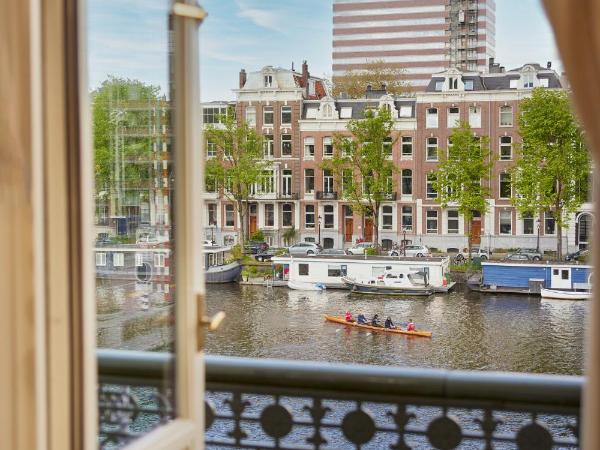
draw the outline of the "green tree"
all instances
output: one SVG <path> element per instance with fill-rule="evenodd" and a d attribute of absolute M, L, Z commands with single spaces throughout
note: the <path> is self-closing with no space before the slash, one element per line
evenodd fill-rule
<path fill-rule="evenodd" d="M 362 66 L 361 70 L 349 70 L 340 76 L 333 77 L 332 86 L 332 91 L 334 96 L 338 96 L 344 94 L 352 98 L 361 98 L 365 96 L 366 89 L 369 85 L 376 89 L 380 89 L 382 85 L 385 85 L 387 92 L 393 95 L 400 95 L 406 93 L 410 85 L 404 80 L 406 71 L 403 69 L 391 67 L 382 60 L 376 60 Z"/>
<path fill-rule="evenodd" d="M 513 198 L 513 203 L 521 215 L 545 212 L 550 212 L 555 216 L 557 231 L 557 258 L 562 260 L 562 229 L 568 226 L 568 217 L 584 202 L 591 168 L 589 152 L 586 148 L 582 131 L 571 109 L 567 92 L 538 88 L 533 90 L 531 97 L 523 100 L 520 107 L 519 129 L 522 141 L 516 164 L 512 172 L 512 181 L 516 194 Z"/>
<path fill-rule="evenodd" d="M 383 106 L 377 113 L 370 110 L 365 113 L 364 119 L 349 120 L 347 128 L 352 137 L 340 134 L 335 134 L 333 139 L 334 153 L 332 159 L 323 161 L 322 165 L 323 169 L 331 170 L 338 187 L 342 189 L 342 197 L 351 203 L 354 210 L 358 212 L 364 217 L 372 217 L 374 225 L 374 244 L 379 245 L 379 212 L 381 204 L 389 199 L 394 190 L 394 175 L 398 170 L 391 158 L 392 147 L 394 142 L 391 136 L 394 124 L 390 111 Z"/>
<path fill-rule="evenodd" d="M 217 157 L 209 159 L 206 164 L 206 171 L 207 181 L 215 184 L 217 188 L 222 189 L 224 196 L 233 202 L 239 219 L 239 228 L 240 242 L 245 242 L 249 233 L 248 212 L 250 199 L 254 196 L 256 187 L 266 182 L 267 175 L 265 171 L 270 170 L 271 164 L 263 159 L 263 138 L 244 121 L 236 122 L 233 116 L 229 114 L 221 118 L 221 127 L 208 126 L 205 133 L 207 142 L 212 142 L 217 150 Z"/>
<path fill-rule="evenodd" d="M 476 137 L 468 123 L 462 122 L 453 131 L 450 137 L 448 152 L 438 150 L 439 163 L 437 173 L 432 176 L 433 189 L 437 192 L 436 200 L 444 209 L 450 204 L 456 204 L 459 213 L 463 216 L 467 226 L 468 248 L 469 259 L 471 253 L 472 233 L 471 224 L 475 211 L 483 216 L 486 212 L 488 206 L 486 199 L 490 193 L 487 187 L 488 176 L 492 164 L 490 160 L 489 140 L 487 136 Z"/>
<path fill-rule="evenodd" d="M 151 158 L 153 147 L 153 135 L 161 115 L 156 113 L 165 106 L 165 100 L 161 99 L 159 87 L 146 84 L 140 81 L 110 76 L 99 87 L 91 92 L 93 130 L 95 193 L 112 202 L 112 213 L 120 215 L 123 197 L 128 190 L 151 189 L 153 181 Z M 132 136 L 128 137 L 127 130 L 137 130 Z"/>

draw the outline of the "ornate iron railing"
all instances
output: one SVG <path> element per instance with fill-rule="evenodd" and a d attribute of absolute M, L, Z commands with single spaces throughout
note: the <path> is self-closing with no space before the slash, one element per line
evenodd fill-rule
<path fill-rule="evenodd" d="M 276 449 L 335 448 L 443 449 L 466 448 L 502 449 L 506 448 L 529 449 L 578 448 L 580 398 L 583 381 L 581 377 L 471 372 L 281 361 L 209 356 L 206 360 L 206 448 Z M 100 352 L 101 442 L 127 442 L 141 432 L 139 416 L 148 410 L 131 417 L 133 399 L 124 408 L 119 396 L 113 405 L 113 399 L 103 397 L 105 388 L 125 391 L 125 398 L 134 395 L 144 378 L 148 378 L 147 389 L 155 389 L 159 399 L 169 399 L 168 392 L 157 386 L 155 376 L 169 366 L 167 355 L 151 355 L 151 362 L 144 353 Z M 168 403 L 158 401 L 154 406 L 154 424 L 168 420 L 173 413 Z M 113 411 L 120 420 L 114 421 Z"/>
<path fill-rule="evenodd" d="M 319 200 L 337 200 L 338 198 L 338 192 L 334 191 L 317 191 L 316 194 L 316 198 Z"/>

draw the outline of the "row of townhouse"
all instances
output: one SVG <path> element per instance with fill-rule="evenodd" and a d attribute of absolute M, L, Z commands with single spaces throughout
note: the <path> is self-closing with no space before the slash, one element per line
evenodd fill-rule
<path fill-rule="evenodd" d="M 474 242 L 490 248 L 536 247 L 538 239 L 542 249 L 554 249 L 556 244 L 556 224 L 551 212 L 535 217 L 520 217 L 511 203 L 512 190 L 509 170 L 515 162 L 514 146 L 519 142 L 518 125 L 519 103 L 536 87 L 562 89 L 561 79 L 551 68 L 530 64 L 508 72 L 495 70 L 485 74 L 467 72 L 451 69 L 433 76 L 427 89 L 413 97 L 393 97 L 387 94 L 383 86 L 378 89 L 368 88 L 363 99 L 334 99 L 328 95 L 323 80 L 310 76 L 305 62 L 302 72 L 270 67 L 248 74 L 242 71 L 235 102 L 204 104 L 205 122 L 218 122 L 218 112 L 234 107 L 237 120 L 246 120 L 265 137 L 264 157 L 272 161 L 272 165 L 256 188 L 256 194 L 250 206 L 250 232 L 261 229 L 272 245 L 283 245 L 283 234 L 293 226 L 298 232 L 297 240 L 319 242 L 325 247 L 339 248 L 352 245 L 357 239 L 372 240 L 374 221 L 358 215 L 344 199 L 332 173 L 322 168 L 322 161 L 333 156 L 333 137 L 336 133 L 347 134 L 348 120 L 362 118 L 366 110 L 387 106 L 395 118 L 390 157 L 398 169 L 393 181 L 394 190 L 378 211 L 380 244 L 386 247 L 402 240 L 429 245 L 438 249 L 459 248 L 466 246 L 465 231 L 468 227 L 456 208 L 440 208 L 429 175 L 436 172 L 438 161 L 438 149 L 446 150 L 451 143 L 449 137 L 461 120 L 468 122 L 477 136 L 489 136 L 493 163 L 488 182 L 491 193 L 486 216 L 473 218 Z M 205 192 L 206 210 L 205 223 L 206 237 L 225 244 L 236 243 L 238 222 L 233 204 L 219 191 Z M 572 219 L 570 227 L 565 232 L 565 249 L 570 250 L 588 245 L 591 231 L 591 204 L 586 202 Z M 215 157 L 214 145 L 207 142 L 207 157 Z"/>

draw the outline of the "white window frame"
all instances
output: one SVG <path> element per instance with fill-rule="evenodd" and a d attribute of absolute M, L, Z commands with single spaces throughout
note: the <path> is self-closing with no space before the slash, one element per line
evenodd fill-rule
<path fill-rule="evenodd" d="M 512 106 L 508 105 L 503 105 L 505 106 L 500 106 L 499 111 L 499 126 L 502 128 L 513 127 L 514 125 L 514 109 Z M 510 115 L 510 123 L 506 122 L 503 122 L 503 115 L 505 119 L 507 115 Z M 502 111 L 505 110 L 507 111 Z"/>
<path fill-rule="evenodd" d="M 304 151 L 304 159 L 314 159 L 315 155 L 315 141 L 314 137 L 306 137 L 305 136 L 303 145 Z"/>
<path fill-rule="evenodd" d="M 499 212 L 498 221 L 498 233 L 501 235 L 512 235 L 512 211 L 510 210 L 502 210 Z M 509 221 L 509 232 L 503 232 L 502 230 L 503 220 L 506 220 L 506 215 L 508 215 Z"/>
<path fill-rule="evenodd" d="M 408 232 L 412 232 L 414 228 L 413 206 L 409 205 L 403 205 L 401 211 L 401 222 L 402 230 Z M 410 225 L 406 225 L 405 222 L 405 218 L 407 218 L 410 217 Z"/>
<path fill-rule="evenodd" d="M 264 106 L 263 109 L 263 127 L 273 127 L 274 123 L 274 108 L 271 106 Z M 270 114 L 271 116 L 271 123 L 267 122 L 267 115 Z"/>
<path fill-rule="evenodd" d="M 282 158 L 288 158 L 293 156 L 293 136 L 290 134 L 282 134 L 281 136 L 280 153 Z M 284 153 L 284 143 L 289 143 L 289 146 L 290 150 L 289 154 Z M 285 136 L 289 136 L 289 139 L 284 139 Z"/>
<path fill-rule="evenodd" d="M 503 172 L 499 174 L 498 183 L 499 190 L 498 193 L 499 199 L 507 200 L 511 198 L 512 198 L 512 178 L 510 174 L 511 173 Z M 508 182 L 510 186 L 510 195 L 509 197 L 503 196 L 502 188 L 503 184 L 507 182 L 508 181 L 503 180 L 503 176 L 508 176 L 509 178 Z"/>
<path fill-rule="evenodd" d="M 439 214 L 438 210 L 426 210 L 425 218 L 426 230 L 426 234 L 439 234 Z M 436 225 L 435 229 L 429 227 L 429 221 L 431 220 L 435 220 Z"/>
<path fill-rule="evenodd" d="M 106 253 L 104 252 L 96 252 L 95 258 L 96 260 L 96 266 L 99 267 L 105 267 L 106 265 Z"/>
<path fill-rule="evenodd" d="M 451 234 L 455 235 L 460 233 L 460 215 L 458 211 L 458 210 L 451 209 L 446 211 L 446 214 L 447 234 Z M 450 227 L 450 222 L 456 222 L 456 226 L 457 227 L 453 228 Z M 456 214 L 456 216 L 453 215 Z M 451 216 L 452 213 L 452 218 Z"/>
<path fill-rule="evenodd" d="M 323 151 L 323 158 L 332 158 L 334 154 L 333 143 L 333 139 L 330 137 L 323 137 L 322 141 Z M 326 152 L 326 148 L 330 148 L 330 152 Z"/>
<path fill-rule="evenodd" d="M 304 208 L 304 220 L 305 228 L 310 229 L 314 229 L 316 226 L 316 208 L 314 204 L 306 204 Z M 307 220 L 310 215 L 312 215 L 312 223 Z M 309 208 L 312 208 L 312 211 L 309 211 Z"/>
<path fill-rule="evenodd" d="M 439 195 L 438 193 L 434 191 L 433 184 L 433 180 L 430 180 L 430 176 L 434 174 L 429 173 L 426 177 L 426 188 L 425 192 L 426 196 L 426 199 L 430 200 L 437 199 Z M 435 195 L 429 193 L 429 187 L 431 184 L 432 191 L 435 192 Z"/>
<path fill-rule="evenodd" d="M 425 113 L 426 115 L 426 128 L 429 129 L 437 129 L 439 126 L 439 110 L 436 108 L 430 107 L 432 108 L 427 108 Z"/>
<path fill-rule="evenodd" d="M 414 172 L 413 170 L 409 168 L 405 168 L 400 170 L 401 183 L 400 184 L 401 195 L 404 196 L 412 196 L 413 194 L 413 176 Z M 405 192 L 404 189 L 404 180 L 409 177 L 411 181 L 410 186 L 410 193 Z M 410 172 L 410 177 L 404 175 L 405 170 Z"/>
<path fill-rule="evenodd" d="M 503 161 L 511 161 L 513 158 L 513 140 L 512 136 L 501 136 L 499 139 L 499 159 Z M 504 149 L 509 147 L 510 151 L 509 157 L 504 157 L 503 153 L 503 149 Z M 510 143 L 502 143 L 503 139 L 510 139 Z"/>
<path fill-rule="evenodd" d="M 292 122 L 292 107 L 290 106 L 282 106 L 281 109 L 280 115 L 281 121 L 281 125 L 284 126 L 286 125 L 291 126 Z M 288 121 L 284 121 L 284 113 L 289 113 L 290 120 Z"/>
<path fill-rule="evenodd" d="M 402 136 L 401 139 L 401 159 L 406 160 L 412 160 L 413 158 L 413 137 L 411 136 Z M 405 153 L 405 147 L 406 149 L 410 148 L 410 153 Z"/>
<path fill-rule="evenodd" d="M 226 228 L 234 228 L 235 226 L 235 209 L 233 204 L 224 204 L 224 214 L 225 218 L 224 222 Z M 231 225 L 229 224 L 228 215 L 229 214 L 231 214 Z"/>
<path fill-rule="evenodd" d="M 256 107 L 251 106 L 253 107 L 247 107 L 245 111 L 245 119 L 248 126 L 252 128 L 257 126 L 256 125 Z"/>
<path fill-rule="evenodd" d="M 117 252 L 113 253 L 113 267 L 124 267 L 124 253 L 122 252 Z"/>
<path fill-rule="evenodd" d="M 458 107 L 452 106 L 454 107 L 449 107 L 447 110 L 447 128 L 456 128 L 459 126 L 460 122 L 460 108 Z M 453 112 L 450 111 L 455 111 Z"/>
<path fill-rule="evenodd" d="M 381 229 L 386 231 L 390 231 L 394 230 L 394 210 L 393 206 L 389 205 L 383 205 L 381 208 Z M 386 225 L 386 218 L 390 220 L 390 221 L 389 225 Z M 389 212 L 385 213 L 387 208 L 389 208 Z"/>
<path fill-rule="evenodd" d="M 477 106 L 472 106 L 470 107 L 469 108 L 469 124 L 471 128 L 481 128 L 482 123 L 481 118 L 481 107 Z"/>
<path fill-rule="evenodd" d="M 431 162 L 437 162 L 439 159 L 438 151 L 439 149 L 439 139 L 436 137 L 427 137 L 426 140 L 426 148 L 425 157 L 426 161 Z M 430 159 L 430 155 L 429 150 L 434 148 L 435 150 L 435 157 Z M 435 148 L 431 143 L 430 145 L 430 140 L 432 140 L 435 139 Z"/>
<path fill-rule="evenodd" d="M 304 171 L 304 190 L 305 194 L 314 194 L 315 190 L 315 169 L 313 168 L 305 168 Z M 312 178 L 312 189 L 308 190 L 308 183 L 306 182 L 308 178 Z M 307 171 L 310 171 L 308 170 L 312 171 L 312 175 L 311 176 L 307 176 Z"/>

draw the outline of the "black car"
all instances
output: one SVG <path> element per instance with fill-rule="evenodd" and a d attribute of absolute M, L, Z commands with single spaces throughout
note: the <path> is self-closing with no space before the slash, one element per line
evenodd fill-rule
<path fill-rule="evenodd" d="M 262 251 L 254 255 L 255 260 L 259 262 L 270 261 L 274 255 L 274 252 L 269 250 L 265 250 L 267 251 Z"/>
<path fill-rule="evenodd" d="M 589 250 L 587 249 L 583 249 L 585 250 L 579 250 L 575 252 L 568 254 L 565 258 L 566 261 L 585 261 L 588 255 L 589 255 Z"/>
<path fill-rule="evenodd" d="M 255 255 L 259 253 L 264 252 L 269 249 L 269 245 L 266 242 L 262 241 L 249 241 L 249 242 L 245 244 L 244 249 L 245 253 Z"/>

